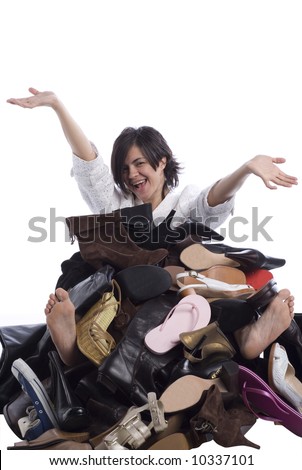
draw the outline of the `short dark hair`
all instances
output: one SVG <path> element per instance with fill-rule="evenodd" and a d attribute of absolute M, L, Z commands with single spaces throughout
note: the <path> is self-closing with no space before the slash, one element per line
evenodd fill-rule
<path fill-rule="evenodd" d="M 170 188 L 176 187 L 179 183 L 178 175 L 181 169 L 166 141 L 160 133 L 154 128 L 147 126 L 143 126 L 138 128 L 128 127 L 124 129 L 114 142 L 111 158 L 111 169 L 115 183 L 125 194 L 129 192 L 123 180 L 123 174 L 124 162 L 131 147 L 135 145 L 140 148 L 142 153 L 154 170 L 158 167 L 162 158 L 166 156 L 166 165 L 164 170 L 165 180 L 164 190 Z"/>

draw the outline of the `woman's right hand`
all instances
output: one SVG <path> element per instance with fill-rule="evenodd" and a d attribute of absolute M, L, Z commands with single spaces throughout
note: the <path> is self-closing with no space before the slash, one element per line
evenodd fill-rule
<path fill-rule="evenodd" d="M 6 101 L 11 104 L 17 105 L 24 108 L 29 108 L 31 109 L 40 106 L 47 106 L 55 108 L 59 101 L 57 97 L 54 93 L 50 91 L 40 92 L 34 88 L 30 87 L 29 92 L 34 96 L 30 96 L 26 98 L 11 98 Z"/>

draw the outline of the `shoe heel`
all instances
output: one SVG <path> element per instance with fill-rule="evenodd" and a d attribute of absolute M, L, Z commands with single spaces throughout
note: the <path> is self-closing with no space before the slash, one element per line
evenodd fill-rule
<path fill-rule="evenodd" d="M 235 396 L 239 394 L 239 364 L 234 361 L 230 360 L 223 363 L 221 372 L 220 377 L 229 392 L 233 394 Z"/>

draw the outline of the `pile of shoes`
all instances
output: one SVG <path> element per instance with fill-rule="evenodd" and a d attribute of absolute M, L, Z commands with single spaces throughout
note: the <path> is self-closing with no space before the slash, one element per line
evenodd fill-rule
<path fill-rule="evenodd" d="M 26 449 L 155 450 L 190 449 L 212 440 L 224 447 L 244 445 L 260 449 L 244 436 L 259 418 L 278 422 L 298 436 L 302 436 L 302 342 L 300 316 L 296 315 L 290 326 L 262 356 L 250 362 L 241 357 L 233 332 L 259 317 L 279 292 L 271 270 L 285 265 L 285 260 L 266 256 L 252 248 L 240 249 L 224 245 L 220 235 L 199 223 L 190 220 L 172 229 L 173 210 L 157 228 L 153 225 L 151 207 L 147 204 L 105 215 L 72 217 L 66 219 L 72 240 L 78 240 L 80 251 L 62 263 L 62 273 L 56 285 L 67 290 L 76 310 L 77 345 L 87 360 L 75 368 L 66 367 L 61 361 L 48 333 L 42 326 L 17 330 L 19 335 L 6 328 L 0 329 L 0 338 L 4 349 L 0 366 L 1 406 L 7 423 L 20 440 L 8 449 Z M 16 349 L 17 357 L 13 352 L 15 344 L 27 345 Z M 30 336 L 36 334 L 35 343 L 31 343 Z"/>

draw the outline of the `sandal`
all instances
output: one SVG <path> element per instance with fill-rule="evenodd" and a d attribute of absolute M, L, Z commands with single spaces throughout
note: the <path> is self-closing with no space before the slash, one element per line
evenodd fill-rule
<path fill-rule="evenodd" d="M 116 425 L 103 439 L 94 449 L 97 450 L 123 450 L 136 449 L 143 445 L 147 439 L 151 436 L 153 430 L 156 434 L 168 427 L 164 417 L 164 408 L 162 402 L 156 399 L 156 395 L 153 391 L 148 394 L 148 403 L 140 407 L 131 407 L 119 424 Z M 150 423 L 147 424 L 142 420 L 141 413 L 149 410 L 151 419 Z"/>
<path fill-rule="evenodd" d="M 146 347 L 154 353 L 157 354 L 164 354 L 180 343 L 179 335 L 182 331 L 199 329 L 205 326 L 210 322 L 211 312 L 210 306 L 206 299 L 195 294 L 193 295 L 189 295 L 180 300 L 177 305 L 172 308 L 168 314 L 164 322 L 147 333 L 144 340 Z"/>
<path fill-rule="evenodd" d="M 80 351 L 98 367 L 116 346 L 114 338 L 106 331 L 109 326 L 119 311 L 121 302 L 121 293 L 118 285 L 113 279 L 112 284 L 112 292 L 105 292 L 100 300 L 92 307 L 89 310 L 76 325 L 77 331 L 77 344 Z M 118 301 L 114 295 L 114 287 L 116 287 L 118 294 Z"/>
<path fill-rule="evenodd" d="M 233 267 L 237 267 L 241 264 L 227 257 L 226 257 L 224 253 L 215 253 L 206 248 L 206 244 L 195 243 L 182 250 L 180 254 L 180 260 L 183 265 L 190 269 L 197 270 L 197 271 L 209 269 L 211 267 L 215 265 L 221 265 Z"/>
<path fill-rule="evenodd" d="M 295 369 L 289 361 L 285 348 L 277 343 L 274 343 L 271 348 L 269 358 L 269 363 L 268 376 L 269 384 L 274 391 L 286 399 L 300 413 L 302 413 L 302 384 L 295 375 Z"/>
<path fill-rule="evenodd" d="M 192 288 L 201 295 L 207 298 L 238 298 L 245 299 L 251 296 L 255 291 L 252 286 L 245 284 L 232 284 L 208 277 L 199 272 L 192 270 L 176 274 L 177 283 L 180 288 L 178 292 L 179 296 L 186 289 Z"/>
<path fill-rule="evenodd" d="M 239 365 L 239 386 L 241 390 L 242 399 L 249 410 L 258 418 L 277 423 L 282 425 L 290 431 L 300 437 L 302 437 L 302 414 L 297 411 L 280 398 L 264 380 L 253 371 L 243 366 Z"/>

